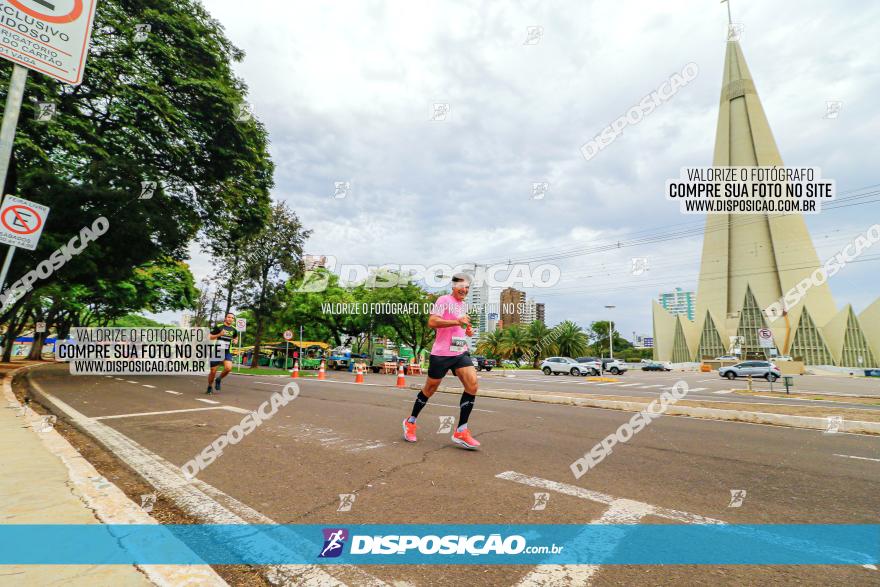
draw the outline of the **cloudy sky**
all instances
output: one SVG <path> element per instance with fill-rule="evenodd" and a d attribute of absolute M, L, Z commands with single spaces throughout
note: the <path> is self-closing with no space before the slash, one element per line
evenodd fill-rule
<path fill-rule="evenodd" d="M 727 24 L 726 7 L 715 0 L 648 2 L 306 2 L 202 0 L 246 57 L 236 70 L 248 85 L 255 115 L 268 126 L 277 170 L 274 196 L 289 203 L 313 233 L 306 252 L 335 256 L 339 263 L 387 264 L 490 263 L 542 258 L 559 266 L 562 280 L 553 288 L 527 290 L 546 305 L 548 324 L 569 318 L 585 326 L 608 315 L 605 304 L 617 305 L 612 316 L 624 335 L 651 333 L 650 302 L 663 290 L 696 288 L 703 219 L 681 215 L 676 204 L 663 200 L 663 184 L 683 166 L 711 165 Z M 782 155 L 788 165 L 821 167 L 843 193 L 880 183 L 877 141 L 880 122 L 877 106 L 880 5 L 855 1 L 781 0 L 774 2 L 734 0 L 733 20 L 744 24 L 741 43 Z M 700 66 L 697 78 L 588 162 L 578 148 L 691 61 Z M 807 219 L 822 259 L 880 219 L 880 202 L 870 199 Z M 877 260 L 851 265 L 830 282 L 838 304 L 851 301 L 858 312 L 878 296 Z M 674 231 L 682 237 L 635 247 L 632 240 Z M 209 260 L 196 252 L 191 263 L 198 279 L 210 272 Z M 341 200 L 333 197 L 336 181 L 350 181 L 351 193 Z M 632 257 L 647 257 L 648 272 L 632 276 Z M 839 118 L 825 118 L 828 100 L 842 101 Z M 449 104 L 446 120 L 430 120 L 436 103 Z M 548 182 L 549 188 L 541 200 L 531 197 L 534 182 Z M 542 27 L 538 41 L 527 42 L 529 27 Z"/>

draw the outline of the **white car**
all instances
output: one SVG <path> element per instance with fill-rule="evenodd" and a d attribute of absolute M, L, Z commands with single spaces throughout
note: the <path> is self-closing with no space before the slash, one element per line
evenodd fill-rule
<path fill-rule="evenodd" d="M 569 357 L 547 357 L 541 364 L 540 369 L 546 375 L 557 375 L 561 373 L 565 373 L 574 376 L 585 376 L 594 371 L 594 367 L 588 364 L 580 363 Z"/>
<path fill-rule="evenodd" d="M 603 359 L 602 363 L 604 366 L 604 370 L 609 372 L 614 375 L 622 374 L 628 370 L 628 368 L 625 364 L 621 362 L 616 359 Z"/>

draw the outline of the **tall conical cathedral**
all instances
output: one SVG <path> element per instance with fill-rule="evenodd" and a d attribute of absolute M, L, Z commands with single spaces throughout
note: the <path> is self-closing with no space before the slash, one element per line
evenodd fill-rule
<path fill-rule="evenodd" d="M 849 304 L 838 311 L 827 283 L 811 287 L 802 299 L 783 316 L 773 320 L 763 311 L 821 266 L 803 217 L 799 214 L 709 214 L 706 219 L 694 323 L 685 316 L 670 314 L 655 301 L 653 305 L 654 354 L 656 360 L 687 362 L 728 354 L 734 337 L 741 337 L 742 358 L 769 357 L 768 350 L 759 346 L 758 329 L 770 328 L 778 354 L 789 355 L 810 365 L 832 365 L 861 368 L 877 367 L 880 356 L 880 300 L 876 301 L 857 317 Z M 714 166 L 784 166 L 739 43 L 731 39 L 727 44 L 714 151 Z"/>

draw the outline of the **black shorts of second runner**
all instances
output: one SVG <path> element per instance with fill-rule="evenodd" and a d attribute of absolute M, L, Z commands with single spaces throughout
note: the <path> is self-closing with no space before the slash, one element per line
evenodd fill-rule
<path fill-rule="evenodd" d="M 430 355 L 428 373 L 428 377 L 434 379 L 442 379 L 450 369 L 455 375 L 455 369 L 463 367 L 473 367 L 473 363 L 469 353 L 467 351 L 459 355 L 449 356 Z"/>
<path fill-rule="evenodd" d="M 214 367 L 218 366 L 222 364 L 226 361 L 230 361 L 230 363 L 233 359 L 233 355 L 231 353 L 227 352 L 224 359 L 219 361 L 210 361 L 210 367 Z"/>

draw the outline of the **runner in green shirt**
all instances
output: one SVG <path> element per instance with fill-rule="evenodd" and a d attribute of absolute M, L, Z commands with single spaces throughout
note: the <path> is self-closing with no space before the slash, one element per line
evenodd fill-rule
<path fill-rule="evenodd" d="M 224 323 L 218 323 L 211 331 L 209 337 L 212 340 L 219 340 L 218 344 L 224 354 L 224 360 L 210 361 L 210 371 L 208 377 L 208 385 L 205 393 L 212 394 L 212 383 L 218 393 L 221 388 L 221 380 L 230 374 L 232 367 L 232 362 L 231 345 L 237 343 L 239 334 L 237 328 L 233 325 L 235 320 L 235 315 L 231 312 L 226 314 Z M 225 368 L 219 378 L 216 374 L 217 367 L 222 363 Z"/>

